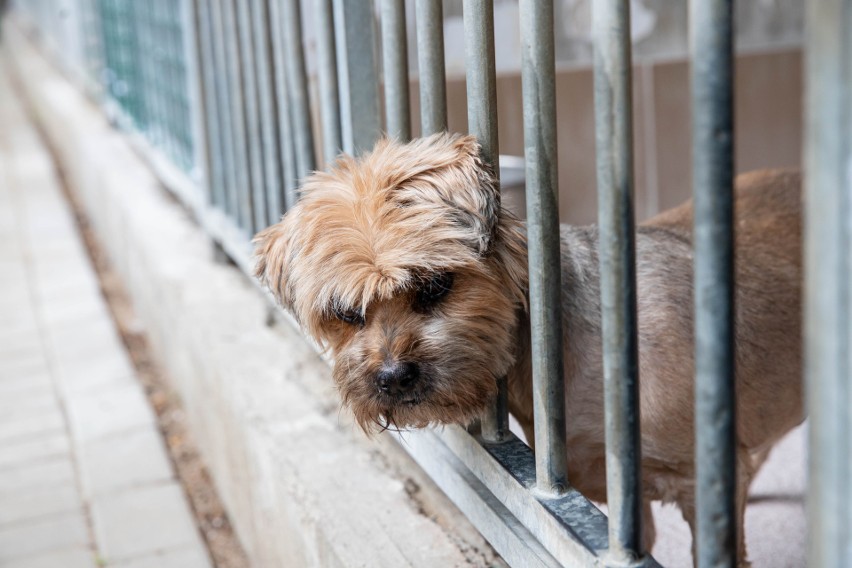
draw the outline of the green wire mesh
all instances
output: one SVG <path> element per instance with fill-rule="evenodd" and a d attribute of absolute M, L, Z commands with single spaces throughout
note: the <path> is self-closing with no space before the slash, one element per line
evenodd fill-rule
<path fill-rule="evenodd" d="M 158 148 L 185 172 L 193 168 L 194 154 L 188 80 L 184 44 L 183 0 L 149 0 L 142 2 L 131 0 L 97 0 L 97 4 L 102 43 L 103 71 L 102 77 L 106 93 L 122 110 L 128 119 L 131 128 L 144 134 L 151 144 Z"/>

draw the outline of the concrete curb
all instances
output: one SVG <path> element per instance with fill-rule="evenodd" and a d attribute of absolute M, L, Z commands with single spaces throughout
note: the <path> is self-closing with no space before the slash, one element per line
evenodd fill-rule
<path fill-rule="evenodd" d="M 387 439 L 371 444 L 353 429 L 345 412 L 339 414 L 329 370 L 296 330 L 286 325 L 266 327 L 266 303 L 259 292 L 238 270 L 214 262 L 210 241 L 179 206 L 168 197 L 143 161 L 131 150 L 122 135 L 110 128 L 99 111 L 49 65 L 16 27 L 7 24 L 4 35 L 11 48 L 10 66 L 52 147 L 69 186 L 81 197 L 98 235 L 128 289 L 153 345 L 181 396 L 196 437 L 238 534 L 255 566 L 338 566 L 389 567 L 483 566 L 501 562 L 482 539 L 401 449 Z"/>

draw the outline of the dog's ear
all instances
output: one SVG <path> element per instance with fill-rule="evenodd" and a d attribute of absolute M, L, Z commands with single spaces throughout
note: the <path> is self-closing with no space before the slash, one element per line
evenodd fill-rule
<path fill-rule="evenodd" d="M 433 200 L 446 212 L 452 215 L 452 222 L 464 228 L 471 246 L 479 255 L 484 256 L 491 250 L 500 212 L 500 200 L 499 185 L 490 166 L 482 159 L 480 146 L 474 136 L 442 133 L 413 141 L 397 148 L 399 152 L 398 163 L 403 165 L 400 177 L 397 181 L 398 197 L 403 203 Z M 376 154 L 386 149 L 377 147 Z"/>
<path fill-rule="evenodd" d="M 280 222 L 267 228 L 256 235 L 252 241 L 255 247 L 254 253 L 256 258 L 255 275 L 264 287 L 269 289 L 277 301 L 288 310 L 293 312 L 293 301 L 292 290 L 287 286 L 288 276 L 289 257 L 296 224 L 293 218 L 289 215 Z"/>

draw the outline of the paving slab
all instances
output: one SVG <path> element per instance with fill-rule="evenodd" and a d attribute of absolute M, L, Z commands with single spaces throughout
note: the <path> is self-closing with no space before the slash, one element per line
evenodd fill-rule
<path fill-rule="evenodd" d="M 19 523 L 6 527 L 0 528 L 0 566 L 4 566 L 13 560 L 43 552 L 47 552 L 70 547 L 87 547 L 89 543 L 89 536 L 85 517 L 80 511 L 52 518 L 28 522 Z"/>
<path fill-rule="evenodd" d="M 42 436 L 10 442 L 0 445 L 0 472 L 7 469 L 16 468 L 29 464 L 36 463 L 62 456 L 70 456 L 71 448 L 69 435 L 64 431 L 50 432 Z"/>
<path fill-rule="evenodd" d="M 97 541 L 104 557 L 109 562 L 127 560 L 180 546 L 200 546 L 200 536 L 196 525 L 186 505 L 182 489 L 177 483 L 168 482 L 162 485 L 136 488 L 118 493 L 95 498 L 92 502 L 92 513 Z"/>
<path fill-rule="evenodd" d="M 75 467 L 69 456 L 60 456 L 47 461 L 22 465 L 22 466 L 0 470 L 0 498 L 4 499 L 8 497 L 30 489 L 46 486 L 50 486 L 68 483 L 73 483 L 76 479 Z"/>
<path fill-rule="evenodd" d="M 136 427 L 155 424 L 155 417 L 139 384 L 124 384 L 116 386 L 111 385 L 105 388 L 88 390 L 74 395 L 68 400 L 71 420 L 71 428 L 77 438 L 84 443 L 101 437 L 123 433 Z"/>
<path fill-rule="evenodd" d="M 207 555 L 196 547 L 181 548 L 151 555 L 140 557 L 124 562 L 122 562 L 112 565 L 116 568 L 209 568 L 211 563 Z"/>
<path fill-rule="evenodd" d="M 33 555 L 11 560 L 3 564 L 3 568 L 101 568 L 98 564 L 92 551 L 88 547 L 76 546 Z"/>
<path fill-rule="evenodd" d="M 16 523 L 82 511 L 83 504 L 79 489 L 75 481 L 71 479 L 66 481 L 34 485 L 10 494 L 1 494 L 3 505 L 0 509 L 0 528 Z"/>
<path fill-rule="evenodd" d="M 121 435 L 103 438 L 84 444 L 81 449 L 81 469 L 83 484 L 88 494 L 96 497 L 132 487 L 165 482 L 174 479 L 172 467 L 167 457 L 161 435 L 153 426 L 144 426 Z"/>
<path fill-rule="evenodd" d="M 36 414 L 29 413 L 12 415 L 8 414 L 0 418 L 0 448 L 6 443 L 16 442 L 65 430 L 66 425 L 64 418 L 57 408 L 48 406 Z M 46 399 L 53 397 L 53 392 L 48 386 L 37 390 L 30 390 L 18 395 L 25 399 L 29 396 L 35 396 Z"/>

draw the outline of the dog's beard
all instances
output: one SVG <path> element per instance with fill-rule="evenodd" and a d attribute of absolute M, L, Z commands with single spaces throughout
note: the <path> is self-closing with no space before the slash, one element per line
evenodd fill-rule
<path fill-rule="evenodd" d="M 420 368 L 420 378 L 415 389 L 402 395 L 389 395 L 377 388 L 373 379 L 375 372 L 362 358 L 357 362 L 354 355 L 342 353 L 336 360 L 334 375 L 343 403 L 350 408 L 357 423 L 366 433 L 424 427 L 433 424 L 457 424 L 466 425 L 480 417 L 493 401 L 497 391 L 497 379 L 484 361 L 416 361 Z"/>

